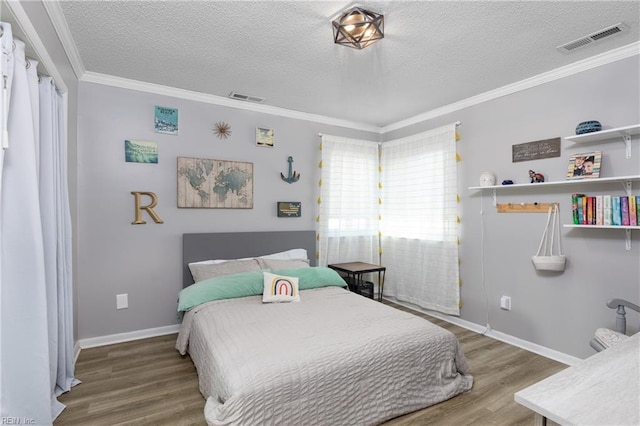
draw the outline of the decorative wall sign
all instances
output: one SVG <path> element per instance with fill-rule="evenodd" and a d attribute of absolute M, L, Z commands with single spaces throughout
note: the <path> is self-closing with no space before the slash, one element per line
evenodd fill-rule
<path fill-rule="evenodd" d="M 284 202 L 280 201 L 282 202 L 277 202 L 277 217 L 301 217 L 301 202 Z"/>
<path fill-rule="evenodd" d="M 154 125 L 156 133 L 171 134 L 175 135 L 178 134 L 178 109 L 159 106 L 155 106 L 155 118 Z"/>
<path fill-rule="evenodd" d="M 216 208 L 249 209 L 253 208 L 253 163 L 210 159 L 177 157 L 177 183 L 178 193 L 177 206 L 184 208 Z"/>
<path fill-rule="evenodd" d="M 520 144 L 512 145 L 512 162 L 518 162 L 549 158 L 560 157 L 561 153 L 561 146 L 560 148 L 561 137 L 556 138 L 536 141 Z"/>
<path fill-rule="evenodd" d="M 125 162 L 149 163 L 158 164 L 158 147 L 156 142 L 139 141 L 125 140 L 124 146 L 125 154 Z"/>
<path fill-rule="evenodd" d="M 155 193 L 151 192 L 134 191 L 130 193 L 135 197 L 135 218 L 133 224 L 147 224 L 142 218 L 142 210 L 146 211 L 156 223 L 160 224 L 164 223 L 162 219 L 156 214 L 153 208 L 157 205 L 158 201 L 157 197 Z M 141 198 L 143 195 L 151 198 L 151 202 L 145 206 L 141 205 Z"/>
<path fill-rule="evenodd" d="M 215 125 L 214 132 L 218 137 L 220 139 L 227 139 L 231 134 L 231 128 L 229 124 L 225 122 L 217 122 Z"/>
<path fill-rule="evenodd" d="M 300 173 L 293 171 L 292 162 L 293 164 L 293 157 L 289 156 L 287 160 L 289 164 L 288 169 L 288 176 L 286 176 L 282 173 L 280 173 L 281 179 L 286 182 L 290 184 L 291 184 L 298 181 L 300 177 Z"/>
<path fill-rule="evenodd" d="M 262 147 L 274 147 L 274 129 L 261 128 L 257 127 L 256 130 L 256 145 Z"/>

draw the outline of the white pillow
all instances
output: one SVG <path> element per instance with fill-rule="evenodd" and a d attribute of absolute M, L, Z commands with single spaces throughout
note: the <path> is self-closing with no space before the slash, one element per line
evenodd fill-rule
<path fill-rule="evenodd" d="M 268 255 L 260 256 L 258 258 L 269 259 L 281 259 L 285 260 L 292 259 L 308 259 L 308 257 L 306 249 L 299 248 L 297 249 L 293 249 Z"/>
<path fill-rule="evenodd" d="M 270 259 L 282 259 L 286 260 L 291 259 L 304 259 L 308 261 L 308 258 L 306 249 L 292 249 L 285 251 L 276 253 L 262 256 L 259 256 L 259 258 Z M 240 259 L 221 259 L 209 260 L 194 262 L 187 264 L 190 266 L 194 265 L 207 264 L 219 264 L 231 261 L 240 260 L 248 260 L 254 258 L 242 258 Z"/>
<path fill-rule="evenodd" d="M 298 283 L 299 279 L 296 277 L 291 277 L 273 274 L 268 272 L 263 272 L 264 282 L 263 299 L 263 303 L 286 302 L 300 302 Z"/>
<path fill-rule="evenodd" d="M 241 260 L 239 261 L 246 260 L 250 260 L 255 258 L 243 258 L 239 259 L 223 259 L 209 260 L 194 262 L 188 264 L 190 268 L 193 265 L 198 265 L 215 264 L 219 264 L 227 262 Z"/>

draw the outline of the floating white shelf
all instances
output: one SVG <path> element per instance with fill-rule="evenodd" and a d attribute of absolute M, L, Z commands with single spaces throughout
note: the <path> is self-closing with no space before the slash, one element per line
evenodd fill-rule
<path fill-rule="evenodd" d="M 563 227 L 568 228 L 601 229 L 620 229 L 625 231 L 625 246 L 626 250 L 631 250 L 631 230 L 640 230 L 640 226 L 630 226 L 596 225 L 590 225 L 568 224 L 564 224 Z"/>
<path fill-rule="evenodd" d="M 636 230 L 640 230 L 640 226 L 625 226 L 603 225 L 591 225 L 569 224 L 564 224 L 566 225 L 562 225 L 566 228 L 579 228 L 602 229 L 613 229 Z"/>
<path fill-rule="evenodd" d="M 479 186 L 469 187 L 468 190 L 485 190 L 490 189 L 497 190 L 517 188 L 529 188 L 555 186 L 562 186 L 586 184 L 608 183 L 615 182 L 621 182 L 623 183 L 640 181 L 640 175 L 634 175 L 630 176 L 610 177 L 599 178 L 581 179 L 536 183 L 517 184 L 507 185 Z"/>
<path fill-rule="evenodd" d="M 640 124 L 605 130 L 573 136 L 566 137 L 563 139 L 577 144 L 617 139 L 622 139 L 626 147 L 626 158 L 631 159 L 631 137 L 635 135 L 640 135 Z"/>

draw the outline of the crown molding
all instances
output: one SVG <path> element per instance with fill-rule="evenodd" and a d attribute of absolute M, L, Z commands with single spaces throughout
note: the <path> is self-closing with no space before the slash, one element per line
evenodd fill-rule
<path fill-rule="evenodd" d="M 67 93 L 68 89 L 54 61 L 49 54 L 36 29 L 19 1 L 12 0 L 8 0 L 4 2 L 10 11 L 23 34 L 24 40 L 33 50 L 37 56 L 36 60 L 43 66 L 46 71 L 53 79 L 58 90 L 63 93 Z"/>
<path fill-rule="evenodd" d="M 66 20 L 62 11 L 62 9 L 57 1 L 43 1 L 42 3 L 57 34 L 65 52 L 69 60 L 76 77 L 80 80 L 86 71 L 78 50 L 72 36 Z"/>
<path fill-rule="evenodd" d="M 169 96 L 177 98 L 256 112 L 324 124 L 371 132 L 380 134 L 380 127 L 372 125 L 319 115 L 271 106 L 235 100 L 225 97 L 156 84 L 86 71 L 80 81 L 105 85 L 138 91 Z"/>
<path fill-rule="evenodd" d="M 396 130 L 463 109 L 531 88 L 604 65 L 640 54 L 640 41 L 588 58 L 548 72 L 493 90 L 447 105 L 380 128 L 382 134 Z"/>
<path fill-rule="evenodd" d="M 640 42 L 636 42 L 568 65 L 542 74 L 447 105 L 383 127 L 325 116 L 265 105 L 247 103 L 219 96 L 134 80 L 86 71 L 61 9 L 57 2 L 42 2 L 61 41 L 78 79 L 83 81 L 150 93 L 158 94 L 222 106 L 280 116 L 375 133 L 380 135 L 416 124 L 521 91 L 636 55 L 640 55 Z M 15 4 L 19 2 L 10 0 L 7 4 Z"/>

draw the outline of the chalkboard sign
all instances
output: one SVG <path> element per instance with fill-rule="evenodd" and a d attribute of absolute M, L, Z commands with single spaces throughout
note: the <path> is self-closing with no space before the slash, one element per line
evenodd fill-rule
<path fill-rule="evenodd" d="M 560 157 L 561 153 L 561 146 L 560 148 L 561 137 L 556 138 L 536 141 L 516 145 L 512 145 L 512 163 L 547 158 Z"/>

